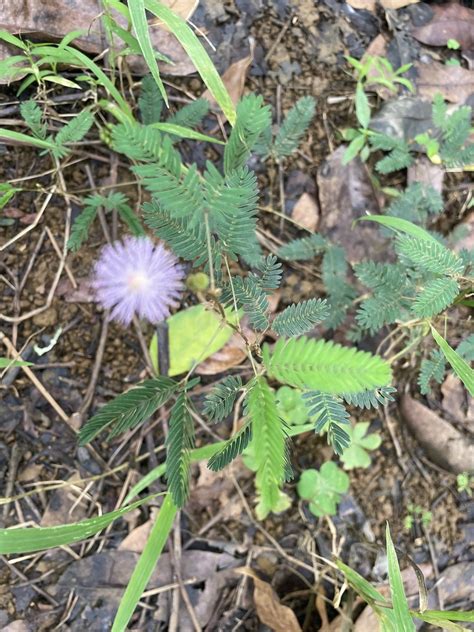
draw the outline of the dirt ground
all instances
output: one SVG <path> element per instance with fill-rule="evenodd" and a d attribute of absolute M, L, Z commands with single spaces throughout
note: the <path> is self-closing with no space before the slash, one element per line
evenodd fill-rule
<path fill-rule="evenodd" d="M 83 196 L 100 187 L 116 187 L 138 204 L 140 200 L 131 172 L 98 140 L 81 147 L 62 168 L 65 189 L 48 196 L 52 180 L 50 159 L 31 148 L 1 144 L 0 182 L 17 182 L 21 188 L 3 215 L 13 221 L 0 223 L 0 244 L 16 240 L 0 253 L 0 298 L 1 330 L 25 359 L 34 358 L 36 383 L 18 368 L 0 376 L 0 494 L 15 500 L 0 507 L 0 527 L 37 524 L 50 527 L 117 509 L 134 483 L 163 460 L 163 411 L 148 424 L 110 442 L 98 438 L 91 447 L 78 447 L 74 433 L 88 416 L 115 395 L 148 375 L 142 349 L 153 332 L 108 323 L 94 301 L 87 279 L 105 238 L 97 222 L 84 248 L 62 260 L 65 229 L 79 213 Z M 396 402 L 389 410 L 359 414 L 383 439 L 369 469 L 350 471 L 351 487 L 333 520 L 315 519 L 297 498 L 295 482 L 286 487 L 293 501 L 290 510 L 257 523 L 252 510 L 254 491 L 251 474 L 239 460 L 223 475 L 210 473 L 204 465 L 194 466 L 191 500 L 181 514 L 169 552 L 164 555 L 137 612 L 133 630 L 167 630 L 174 611 L 180 632 L 195 629 L 188 609 L 182 599 L 175 605 L 177 563 L 202 630 L 268 630 L 257 617 L 251 577 L 234 572 L 237 567 L 249 567 L 274 588 L 281 602 L 293 610 L 303 631 L 342 630 L 339 610 L 330 605 L 340 585 L 333 571 L 318 559 L 338 554 L 366 577 L 383 584 L 388 570 L 382 542 L 387 519 L 397 547 L 424 570 L 431 604 L 468 609 L 474 597 L 468 578 L 473 572 L 474 501 L 457 491 L 454 474 L 436 466 L 403 424 Z M 248 53 L 250 37 L 255 41 L 254 61 L 246 78 L 246 90 L 260 93 L 276 112 L 285 114 L 299 96 L 311 94 L 317 99 L 317 116 L 299 152 L 284 165 L 282 174 L 275 165 L 258 165 L 263 208 L 272 207 L 290 216 L 303 192 L 315 199 L 324 225 L 319 173 L 341 141 L 339 130 L 355 124 L 353 105 L 354 82 L 343 55 L 361 56 L 378 33 L 389 33 L 383 12 L 356 11 L 340 0 L 228 0 L 202 0 L 193 20 L 219 48 L 215 57 L 221 71 Z M 109 630 L 121 596 L 160 503 L 159 496 L 85 543 L 41 553 L 0 558 L 0 630 Z M 319 294 L 321 286 L 315 265 L 286 265 L 280 305 Z M 441 231 L 466 219 L 459 211 L 472 183 L 466 174 L 446 174 L 443 191 L 447 209 L 439 221 Z M 292 460 L 296 475 L 307 467 L 317 467 L 333 455 L 323 439 L 306 434 L 293 440 Z M 263 210 L 261 232 L 275 245 L 300 235 L 296 227 Z M 197 77 L 172 78 L 168 89 L 176 104 L 203 89 Z M 396 368 L 395 383 L 400 392 L 416 392 L 415 368 L 409 362 Z M 0 93 L 0 118 L 19 119 L 18 112 L 1 116 L 2 109 L 16 107 L 15 85 Z M 433 514 L 427 525 L 418 516 L 409 530 L 404 524 L 411 503 Z M 78 112 L 84 102 L 49 106 L 59 114 Z M 204 426 L 197 429 L 197 445 L 202 445 L 217 431 Z M 38 357 L 33 348 L 49 345 L 59 326 L 62 330 L 51 350 Z M 184 152 L 199 162 L 201 150 L 185 144 Z M 404 186 L 404 176 L 388 177 L 385 186 Z M 438 389 L 427 405 L 439 409 L 441 397 Z M 203 377 L 203 392 L 221 375 Z M 148 491 L 161 492 L 165 484 L 160 478 Z M 183 304 L 194 304 L 198 299 L 188 291 Z M 347 221 L 343 208 L 339 210 L 338 226 Z M 230 428 L 223 426 L 216 433 L 225 437 Z M 466 313 L 458 316 L 461 335 Z M 55 409 L 47 399 L 48 393 L 58 405 Z M 57 87 L 49 97 L 65 92 Z M 215 117 L 206 124 L 216 128 Z"/>

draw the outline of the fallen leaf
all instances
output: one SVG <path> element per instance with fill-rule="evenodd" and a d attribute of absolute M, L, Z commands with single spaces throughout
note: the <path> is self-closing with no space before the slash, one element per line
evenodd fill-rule
<path fill-rule="evenodd" d="M 226 69 L 222 75 L 222 80 L 234 104 L 237 104 L 242 97 L 247 76 L 247 72 L 253 62 L 254 56 L 255 42 L 254 38 L 250 37 L 249 42 L 250 50 L 249 55 L 233 63 Z M 207 89 L 201 96 L 208 100 L 212 109 L 219 109 L 216 100 Z"/>
<path fill-rule="evenodd" d="M 269 627 L 275 632 L 301 632 L 301 628 L 293 611 L 289 608 L 281 604 L 279 599 L 271 585 L 259 578 L 252 569 L 245 567 L 235 571 L 252 578 L 254 582 L 254 593 L 253 595 L 257 614 L 261 622 Z"/>
<path fill-rule="evenodd" d="M 66 600 L 72 589 L 78 598 L 75 608 L 76 625 L 75 629 L 110 629 L 125 587 L 128 583 L 138 560 L 140 554 L 129 551 L 110 550 L 83 558 L 70 564 L 51 590 L 59 601 Z M 195 550 L 183 550 L 181 556 L 181 575 L 195 612 L 199 626 L 205 628 L 215 611 L 220 601 L 223 589 L 231 577 L 229 570 L 236 567 L 239 561 L 225 552 L 219 553 Z M 164 553 L 160 557 L 147 585 L 147 590 L 166 587 L 175 581 L 174 569 L 168 553 Z M 157 601 L 157 611 L 155 616 L 160 615 L 160 623 L 155 619 L 157 628 L 167 627 L 171 605 L 171 591 L 165 590 L 154 597 Z M 186 605 L 181 601 L 179 612 L 180 631 L 194 630 Z"/>
<path fill-rule="evenodd" d="M 348 4 L 355 9 L 363 10 L 367 10 L 373 12 L 375 11 L 376 7 L 376 0 L 347 0 L 347 4 Z"/>
<path fill-rule="evenodd" d="M 444 604 L 467 603 L 471 601 L 473 597 L 474 575 L 474 562 L 470 561 L 466 561 L 450 566 L 443 571 L 440 575 L 437 582 L 439 598 Z"/>
<path fill-rule="evenodd" d="M 441 386 L 441 392 L 443 396 L 442 405 L 444 411 L 451 417 L 462 424 L 467 428 L 470 424 L 466 414 L 467 404 L 467 393 L 460 380 L 454 375 L 454 374 L 449 373 Z M 474 427 L 470 429 L 474 432 Z"/>
<path fill-rule="evenodd" d="M 7 3 L 2 9 L 0 20 L 0 28 L 14 34 L 20 34 L 24 37 L 49 41 L 62 39 L 67 33 L 77 30 L 84 31 L 72 44 L 87 52 L 97 54 L 106 49 L 108 45 L 100 18 L 102 8 L 99 0 L 67 0 L 48 0 L 47 6 L 42 0 L 24 0 L 19 3 Z M 173 34 L 158 26 L 151 26 L 150 31 L 153 47 L 173 60 L 174 64 L 159 64 L 164 73 L 181 76 L 195 72 L 195 68 L 188 56 Z M 183 15 L 188 14 L 198 3 L 194 0 L 165 0 L 164 4 L 178 9 Z M 148 68 L 142 56 L 129 56 L 128 62 L 133 71 L 139 73 L 148 73 Z M 112 10 L 112 15 L 123 29 L 127 27 L 122 15 Z M 117 49 L 124 48 L 123 42 L 117 39 Z M 8 77 L 2 76 L 0 83 L 8 83 Z M 12 50 L 8 47 L 9 55 Z M 16 48 L 14 54 L 18 54 Z"/>
<path fill-rule="evenodd" d="M 439 92 L 445 100 L 463 105 L 474 92 L 474 71 L 458 66 L 446 66 L 440 63 L 431 60 L 428 64 L 417 62 L 414 65 L 417 72 L 417 77 L 415 81 L 418 94 L 423 97 L 431 99 Z"/>
<path fill-rule="evenodd" d="M 152 517 L 144 523 L 131 531 L 118 546 L 118 550 L 132 551 L 140 554 L 143 550 L 149 537 L 151 530 L 156 518 Z"/>
<path fill-rule="evenodd" d="M 382 7 L 387 10 L 396 10 L 419 2 L 419 0 L 379 0 Z"/>
<path fill-rule="evenodd" d="M 294 221 L 298 223 L 298 225 L 312 232 L 316 230 L 319 218 L 319 210 L 315 199 L 308 193 L 304 192 L 298 200 L 293 208 L 291 216 Z"/>
<path fill-rule="evenodd" d="M 425 156 L 419 156 L 416 160 L 408 169 L 407 174 L 407 181 L 408 185 L 418 182 L 431 187 L 441 194 L 443 189 L 443 184 L 445 172 L 441 166 L 433 163 Z"/>
<path fill-rule="evenodd" d="M 79 483 L 71 484 L 72 481 L 80 479 L 80 472 L 74 472 L 67 480 L 69 485 L 58 489 L 52 492 L 47 506 L 40 523 L 40 527 L 51 527 L 63 524 L 69 524 L 83 520 L 87 517 L 88 503 L 84 497 L 81 498 L 82 489 L 84 488 L 84 483 Z"/>
<path fill-rule="evenodd" d="M 446 46 L 449 40 L 456 40 L 462 49 L 468 51 L 474 49 L 474 10 L 455 2 L 442 5 L 429 5 L 433 13 L 431 20 L 427 24 L 414 28 L 411 32 L 414 37 L 419 41 L 427 45 L 434 46 Z"/>
<path fill-rule="evenodd" d="M 354 229 L 352 222 L 367 213 L 377 214 L 381 211 L 365 165 L 357 158 L 345 165 L 341 163 L 346 147 L 342 146 L 327 157 L 318 170 L 317 175 L 319 194 L 320 211 L 319 232 L 335 243 L 344 247 L 350 262 L 356 262 L 369 257 L 374 258 L 386 257 L 386 240 L 380 237 L 380 231 L 373 227 L 360 224 Z"/>
<path fill-rule="evenodd" d="M 56 292 L 56 296 L 61 297 L 67 302 L 72 303 L 90 303 L 95 301 L 95 294 L 89 277 L 76 277 L 77 287 L 74 288 L 69 278 L 65 277 L 58 284 Z"/>
<path fill-rule="evenodd" d="M 433 411 L 408 395 L 403 395 L 400 411 L 405 422 L 429 457 L 437 465 L 455 473 L 470 471 L 474 462 L 474 444 L 466 437 L 449 423 Z"/>

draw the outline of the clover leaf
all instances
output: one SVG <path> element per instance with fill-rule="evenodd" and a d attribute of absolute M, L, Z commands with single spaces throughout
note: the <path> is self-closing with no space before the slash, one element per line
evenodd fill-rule
<path fill-rule="evenodd" d="M 351 438 L 351 445 L 345 449 L 341 457 L 345 469 L 366 468 L 370 466 L 371 462 L 371 458 L 367 451 L 376 450 L 381 445 L 381 438 L 378 434 L 374 433 L 367 434 L 369 426 L 369 422 L 359 422 L 352 428 L 347 430 Z"/>
<path fill-rule="evenodd" d="M 301 498 L 309 501 L 309 509 L 314 516 L 321 517 L 327 515 L 335 515 L 337 511 L 337 506 L 341 499 L 341 496 L 348 490 L 350 481 L 348 475 L 340 468 L 334 462 L 330 461 L 323 464 L 319 471 L 314 469 L 305 470 L 301 475 L 297 488 L 298 493 Z"/>
<path fill-rule="evenodd" d="M 288 386 L 282 386 L 276 391 L 277 407 L 280 416 L 288 425 L 301 425 L 306 423 L 309 419 L 308 410 L 302 398 L 302 394 L 300 390 L 292 388 Z"/>

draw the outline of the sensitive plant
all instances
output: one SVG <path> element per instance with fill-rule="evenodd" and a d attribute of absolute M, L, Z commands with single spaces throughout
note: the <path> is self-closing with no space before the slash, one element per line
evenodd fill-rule
<path fill-rule="evenodd" d="M 265 255 L 257 237 L 259 190 L 255 173 L 248 167 L 252 153 L 280 162 L 296 150 L 315 113 L 315 101 L 308 96 L 298 100 L 274 135 L 271 110 L 258 95 L 246 95 L 235 107 L 202 45 L 189 26 L 157 1 L 136 1 L 128 7 L 115 0 L 105 4 L 119 10 L 129 25 L 124 32 L 108 10 L 106 28 L 126 43 L 119 55 L 142 53 L 152 73 L 143 81 L 136 114 L 107 75 L 92 60 L 69 45 L 74 37 L 40 48 L 4 34 L 2 38 L 18 46 L 31 63 L 28 86 L 36 81 L 40 90 L 60 62 L 84 72 L 76 79 L 108 94 L 49 136 L 42 111 L 34 100 L 25 101 L 20 109 L 30 134 L 0 130 L 1 137 L 32 144 L 47 153 L 57 165 L 97 125 L 102 141 L 131 161 L 131 168 L 150 198 L 137 216 L 124 194 L 90 195 L 73 226 L 68 244 L 71 251 L 80 250 L 100 212 L 115 213 L 134 237 L 107 247 L 95 271 L 99 298 L 126 325 L 134 313 L 155 323 L 176 306 L 183 278 L 182 263 L 207 279 L 199 291 L 204 304 L 191 307 L 213 316 L 220 328 L 240 335 L 247 355 L 251 379 L 229 374 L 211 388 L 204 400 L 194 392 L 199 380 L 193 372 L 206 353 L 199 353 L 184 367 L 172 371 L 175 337 L 171 329 L 185 310 L 169 317 L 169 370 L 145 380 L 102 407 L 81 429 L 78 440 L 84 445 L 106 430 L 110 439 L 145 422 L 163 405 L 169 408 L 166 460 L 130 490 L 122 509 L 88 521 L 56 528 L 2 530 L 0 537 L 1 552 L 28 552 L 77 541 L 97 532 L 128 511 L 150 500 L 131 501 L 155 480 L 165 475 L 168 489 L 148 541 L 119 608 L 113 630 L 125 629 L 165 544 L 175 518 L 189 496 L 191 463 L 207 458 L 211 471 L 224 469 L 240 454 L 255 473 L 258 518 L 284 510 L 291 502 L 283 487 L 293 477 L 289 437 L 308 431 L 323 434 L 347 468 L 366 459 L 378 440 L 350 426 L 350 411 L 388 405 L 393 399 L 390 364 L 378 356 L 322 338 L 321 327 L 331 330 L 343 322 L 357 296 L 343 248 L 316 234 L 283 245 L 275 255 Z M 472 391 L 472 371 L 458 348 L 457 353 L 437 331 L 444 313 L 452 305 L 467 302 L 472 264 L 468 254 L 457 255 L 400 210 L 370 219 L 395 231 L 395 249 L 403 274 L 367 262 L 357 276 L 374 294 L 359 305 L 353 340 L 393 323 L 409 340 L 402 352 L 415 348 L 429 333 L 457 374 Z M 225 142 L 195 131 L 208 109 L 207 101 L 197 100 L 163 121 L 168 101 L 147 33 L 145 9 L 163 21 L 179 39 L 232 126 Z M 326 295 L 290 305 L 274 317 L 268 299 L 281 285 L 283 268 L 279 260 L 319 260 Z M 333 514 L 349 483 L 345 472 L 332 461 L 302 473 L 297 488 L 316 516 Z M 438 119 L 437 153 L 448 157 L 461 147 L 463 160 L 471 160 L 464 136 L 466 109 L 448 124 Z M 195 448 L 194 417 L 198 408 L 211 424 L 224 423 L 232 414 L 240 422 L 227 440 Z M 182 160 L 178 142 L 183 138 L 222 146 L 222 164 L 207 163 L 203 169 Z M 387 150 L 394 166 L 399 146 L 376 146 L 370 124 L 370 107 L 362 85 L 356 93 L 356 110 L 365 141 L 353 153 L 368 157 L 367 138 L 373 149 Z M 398 288 L 400 275 L 405 283 L 395 304 L 399 311 L 375 323 L 370 315 L 370 298 L 383 303 L 383 290 Z M 120 252 L 130 264 L 130 272 L 124 268 L 110 286 Z M 173 275 L 173 288 L 163 284 L 160 274 L 165 269 Z M 215 330 L 202 344 L 207 350 L 217 338 Z M 419 213 L 429 220 L 432 206 L 427 203 Z M 250 340 L 242 324 L 244 318 L 255 334 Z M 17 73 L 18 58 L 8 66 L 8 72 Z M 461 121 L 462 134 L 453 134 L 455 123 Z M 160 239 L 173 254 L 167 253 L 154 239 Z M 105 125 L 100 111 L 112 115 Z"/>

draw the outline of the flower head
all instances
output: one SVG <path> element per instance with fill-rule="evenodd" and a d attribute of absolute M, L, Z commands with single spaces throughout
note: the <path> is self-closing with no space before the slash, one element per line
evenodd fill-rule
<path fill-rule="evenodd" d="M 123 242 L 117 241 L 104 247 L 95 266 L 93 284 L 98 302 L 105 308 L 111 310 L 111 319 L 115 319 L 128 326 L 136 314 L 154 324 L 163 320 L 170 314 L 170 308 L 178 306 L 183 284 L 184 270 L 178 263 L 176 257 L 160 244 L 156 246 L 148 237 L 126 237 Z"/>

